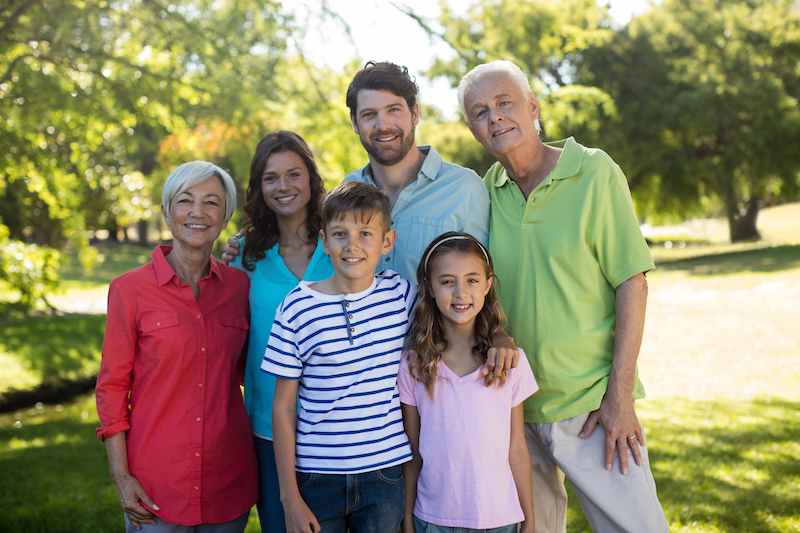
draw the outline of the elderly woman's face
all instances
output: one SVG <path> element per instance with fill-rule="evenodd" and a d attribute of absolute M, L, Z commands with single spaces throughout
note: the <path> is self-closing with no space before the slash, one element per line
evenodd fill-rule
<path fill-rule="evenodd" d="M 211 247 L 229 220 L 225 219 L 226 209 L 225 191 L 219 178 L 213 176 L 208 179 L 187 189 L 174 197 L 171 203 L 169 216 L 164 215 L 177 245 L 199 248 Z"/>

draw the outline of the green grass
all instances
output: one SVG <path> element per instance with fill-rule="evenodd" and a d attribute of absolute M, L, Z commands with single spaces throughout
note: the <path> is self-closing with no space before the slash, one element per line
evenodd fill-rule
<path fill-rule="evenodd" d="M 673 533 L 725 532 L 790 533 L 800 529 L 800 401 L 757 399 L 749 401 L 709 401 L 697 402 L 676 398 L 637 402 L 637 410 L 646 428 L 651 464 L 661 500 Z M 122 522 L 116 493 L 109 477 L 104 446 L 95 438 L 94 429 L 98 424 L 93 398 L 88 395 L 62 407 L 49 405 L 0 416 L 0 531 L 29 532 L 91 532 L 120 530 Z M 582 533 L 591 531 L 571 490 L 567 527 L 570 533 Z M 259 531 L 254 510 L 246 532 L 253 533 Z"/>
<path fill-rule="evenodd" d="M 95 436 L 95 428 L 99 425 L 93 396 L 85 395 L 72 402 L 62 405 L 40 405 L 27 410 L 0 415 L 0 527 L 0 531 L 20 533 L 65 533 L 121 531 L 124 526 L 116 492 L 108 472 L 108 464 L 104 446 Z M 257 516 L 253 509 L 246 532 L 253 533 L 259 531 Z"/>
<path fill-rule="evenodd" d="M 73 254 L 67 254 L 69 261 L 59 271 L 62 278 L 62 288 L 66 291 L 74 291 L 91 290 L 105 287 L 116 277 L 124 273 L 150 261 L 150 255 L 153 249 L 132 245 L 115 245 L 100 245 L 98 263 L 90 270 L 84 270 Z"/>
<path fill-rule="evenodd" d="M 16 390 L 28 390 L 42 384 L 54 385 L 63 380 L 72 380 L 94 376 L 99 369 L 102 341 L 105 325 L 105 316 L 72 314 L 63 316 L 31 317 L 0 324 L 0 393 Z"/>

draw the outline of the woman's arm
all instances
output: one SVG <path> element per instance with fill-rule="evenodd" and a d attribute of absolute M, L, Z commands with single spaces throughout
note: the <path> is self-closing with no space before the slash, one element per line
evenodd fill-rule
<path fill-rule="evenodd" d="M 402 465 L 404 481 L 405 495 L 405 500 L 404 515 L 402 523 L 402 533 L 414 533 L 413 512 L 417 494 L 417 484 L 422 465 L 422 459 L 419 453 L 420 417 L 416 406 L 401 403 L 402 415 L 404 427 L 405 431 L 410 443 L 413 456 L 411 461 L 407 462 Z"/>
<path fill-rule="evenodd" d="M 143 502 L 152 509 L 159 510 L 158 506 L 153 502 L 135 477 L 131 475 L 128 469 L 126 431 L 123 431 L 105 439 L 106 449 L 108 457 L 111 477 L 114 483 L 122 507 L 131 523 L 137 530 L 141 529 L 140 523 L 155 524 L 154 515 L 139 503 Z"/>
<path fill-rule="evenodd" d="M 277 377 L 273 405 L 273 419 L 272 423 L 274 440 L 275 456 L 279 481 L 280 499 L 284 507 L 287 533 L 319 533 L 321 528 L 316 518 L 303 499 L 298 488 L 295 470 L 295 460 L 297 412 L 297 399 L 299 384 L 298 379 L 286 379 Z"/>
<path fill-rule="evenodd" d="M 511 435 L 509 457 L 509 462 L 521 505 L 525 518 L 519 533 L 533 533 L 535 524 L 532 488 L 530 457 L 524 435 L 524 415 L 523 404 L 519 404 L 511 410 Z"/>

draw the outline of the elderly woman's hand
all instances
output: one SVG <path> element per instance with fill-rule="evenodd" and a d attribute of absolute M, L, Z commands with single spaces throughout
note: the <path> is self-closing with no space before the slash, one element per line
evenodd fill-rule
<path fill-rule="evenodd" d="M 156 524 L 153 513 L 141 505 L 142 502 L 153 509 L 158 510 L 160 509 L 150 498 L 136 478 L 128 473 L 123 475 L 118 476 L 113 479 L 120 501 L 121 506 L 131 523 L 137 530 L 141 529 L 140 523 L 151 524 Z"/>

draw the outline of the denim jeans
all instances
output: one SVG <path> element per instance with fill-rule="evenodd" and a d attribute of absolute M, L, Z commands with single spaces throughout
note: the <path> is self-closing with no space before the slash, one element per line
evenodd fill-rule
<path fill-rule="evenodd" d="M 303 499 L 317 519 L 324 533 L 344 533 L 348 530 L 352 533 L 398 533 L 403 516 L 404 504 L 404 492 L 402 467 L 398 465 L 383 469 L 357 474 L 321 474 L 296 472 L 300 492 Z"/>
<path fill-rule="evenodd" d="M 496 528 L 484 529 L 475 529 L 434 525 L 424 521 L 415 516 L 414 517 L 414 523 L 415 533 L 516 533 L 518 529 L 518 524 L 513 524 Z"/>
<path fill-rule="evenodd" d="M 264 533 L 285 533 L 285 516 L 281 501 L 273 443 L 269 440 L 254 436 L 256 455 L 258 467 L 259 487 L 259 498 L 256 504 L 262 531 Z"/>

